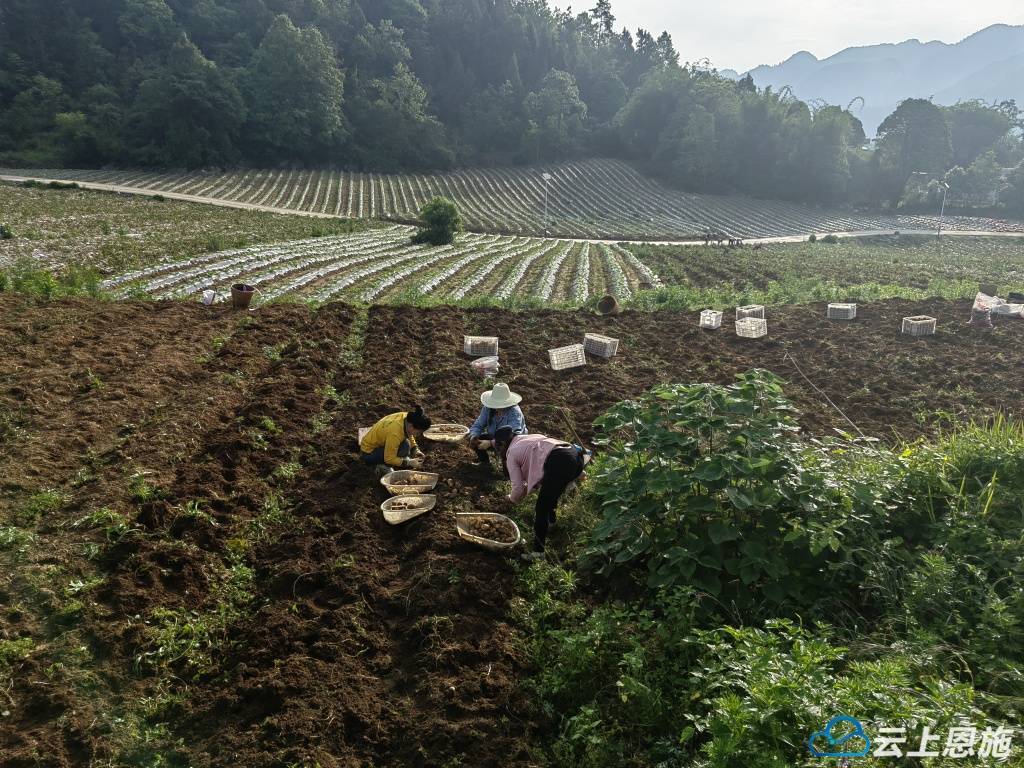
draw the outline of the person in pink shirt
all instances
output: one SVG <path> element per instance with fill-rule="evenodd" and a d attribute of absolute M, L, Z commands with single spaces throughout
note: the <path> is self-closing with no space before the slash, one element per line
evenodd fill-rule
<path fill-rule="evenodd" d="M 542 556 L 549 527 L 556 522 L 555 510 L 564 491 L 581 477 L 590 458 L 590 452 L 579 446 L 537 434 L 516 435 L 509 427 L 502 427 L 495 432 L 495 447 L 507 471 L 511 484 L 510 502 L 515 503 L 534 491 L 538 491 L 534 525 L 534 551 L 522 555 L 525 560 L 536 560 Z"/>

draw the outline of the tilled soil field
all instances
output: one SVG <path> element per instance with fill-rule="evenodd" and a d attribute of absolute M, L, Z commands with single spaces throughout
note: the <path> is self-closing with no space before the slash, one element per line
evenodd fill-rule
<path fill-rule="evenodd" d="M 956 418 L 1024 417 L 1024 321 L 1004 322 L 988 333 L 966 327 L 971 302 L 887 302 L 861 306 L 855 323 L 828 322 L 820 305 L 769 310 L 769 338 L 752 341 L 696 328 L 696 314 L 625 314 L 605 320 L 581 313 L 441 309 L 272 306 L 248 313 L 176 303 L 38 302 L 0 294 L 0 527 L 0 648 L 22 648 L 0 654 L 0 688 L 0 764 L 11 766 L 166 765 L 223 766 L 357 766 L 530 765 L 531 707 L 518 685 L 525 670 L 509 612 L 518 565 L 458 539 L 455 511 L 504 511 L 497 475 L 471 466 L 467 448 L 427 444 L 427 470 L 441 473 L 436 509 L 402 526 L 389 527 L 378 510 L 386 492 L 357 460 L 355 430 L 417 401 L 438 421 L 469 423 L 478 413 L 481 385 L 461 351 L 462 334 L 500 336 L 503 378 L 520 394 L 531 431 L 592 437 L 591 421 L 613 403 L 659 382 L 728 381 L 737 373 L 761 366 L 782 375 L 810 433 L 855 429 L 887 440 L 926 435 Z M 546 349 L 582 340 L 587 330 L 620 338 L 620 356 L 563 373 L 549 370 Z M 915 339 L 898 334 L 903 315 L 938 316 L 938 335 Z"/>

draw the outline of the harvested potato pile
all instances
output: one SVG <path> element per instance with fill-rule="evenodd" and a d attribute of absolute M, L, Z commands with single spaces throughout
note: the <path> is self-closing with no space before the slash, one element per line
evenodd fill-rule
<path fill-rule="evenodd" d="M 438 425 L 430 429 L 429 432 L 432 433 L 447 435 L 456 435 L 464 433 L 466 431 L 465 427 L 457 425 Z"/>
<path fill-rule="evenodd" d="M 417 474 L 413 474 L 403 478 L 398 478 L 388 481 L 390 485 L 401 486 L 408 486 L 427 485 L 431 484 L 433 478 L 427 475 Z"/>
<path fill-rule="evenodd" d="M 475 536 L 505 543 L 510 543 L 516 540 L 516 531 L 510 521 L 497 519 L 483 518 L 466 518 L 463 524 L 465 530 Z"/>

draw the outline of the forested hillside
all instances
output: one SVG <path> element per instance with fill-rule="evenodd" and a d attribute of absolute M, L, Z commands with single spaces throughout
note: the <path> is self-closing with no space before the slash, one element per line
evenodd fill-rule
<path fill-rule="evenodd" d="M 1014 210 L 1024 207 L 1024 175 L 1017 169 L 1022 156 L 1017 105 L 963 104 L 955 114 L 924 101 L 907 102 L 882 126 L 877 151 L 865 149 L 864 127 L 845 107 L 803 103 L 786 92 L 758 89 L 749 77 L 736 82 L 687 63 L 668 34 L 619 29 L 608 0 L 583 13 L 554 10 L 543 0 L 47 0 L 5 0 L 0 6 L 0 166 L 138 167 L 329 166 L 378 171 L 439 170 L 454 166 L 527 164 L 597 156 L 622 157 L 684 189 L 818 202 L 932 206 L 937 190 L 915 172 L 940 180 L 951 172 L 962 198 Z"/>

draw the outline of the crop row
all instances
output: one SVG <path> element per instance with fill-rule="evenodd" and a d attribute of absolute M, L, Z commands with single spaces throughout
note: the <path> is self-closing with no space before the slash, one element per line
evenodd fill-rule
<path fill-rule="evenodd" d="M 258 302 L 290 297 L 320 302 L 341 298 L 368 302 L 412 300 L 430 296 L 446 302 L 482 298 L 531 299 L 547 304 L 579 304 L 608 290 L 626 299 L 640 286 L 661 284 L 656 275 L 632 253 L 617 246 L 564 240 L 477 234 L 462 235 L 454 245 L 439 247 L 411 244 L 409 227 L 394 226 L 350 235 L 301 240 L 270 246 L 255 246 L 205 254 L 185 260 L 166 261 L 109 278 L 101 286 L 117 295 L 147 295 L 157 298 L 196 299 L 204 290 L 214 290 L 218 302 L 229 298 L 231 284 L 242 282 L 258 287 Z"/>
<path fill-rule="evenodd" d="M 979 283 L 994 283 L 1006 292 L 1021 290 L 1024 285 L 1024 237 L 956 237 L 944 238 L 890 235 L 882 237 L 843 239 L 834 244 L 822 243 L 771 244 L 757 250 L 750 248 L 735 249 L 725 254 L 716 247 L 631 245 L 624 250 L 638 258 L 643 266 L 655 270 L 665 284 L 703 289 L 717 289 L 727 286 L 765 288 L 779 281 L 814 279 L 840 286 L 870 284 L 921 289 L 932 288 L 940 295 L 939 284 L 970 283 L 976 290 Z"/>
<path fill-rule="evenodd" d="M 352 218 L 376 218 L 410 222 L 428 200 L 440 194 L 458 202 L 468 227 L 474 231 L 510 234 L 548 234 L 564 237 L 651 240 L 695 237 L 709 231 L 732 237 L 751 238 L 848 231 L 933 229 L 937 223 L 933 216 L 882 216 L 823 210 L 786 202 L 684 193 L 664 187 L 617 160 L 591 160 L 574 163 L 521 169 L 465 169 L 443 174 L 414 174 L 396 175 L 326 170 L 241 170 L 229 172 L 158 173 L 142 171 L 11 171 L 23 175 L 111 184 L 159 193 L 173 193 Z M 1021 229 L 1023 225 L 990 219 L 955 217 L 945 219 L 945 228 L 971 230 Z M 544 173 L 551 176 L 545 195 Z"/>

